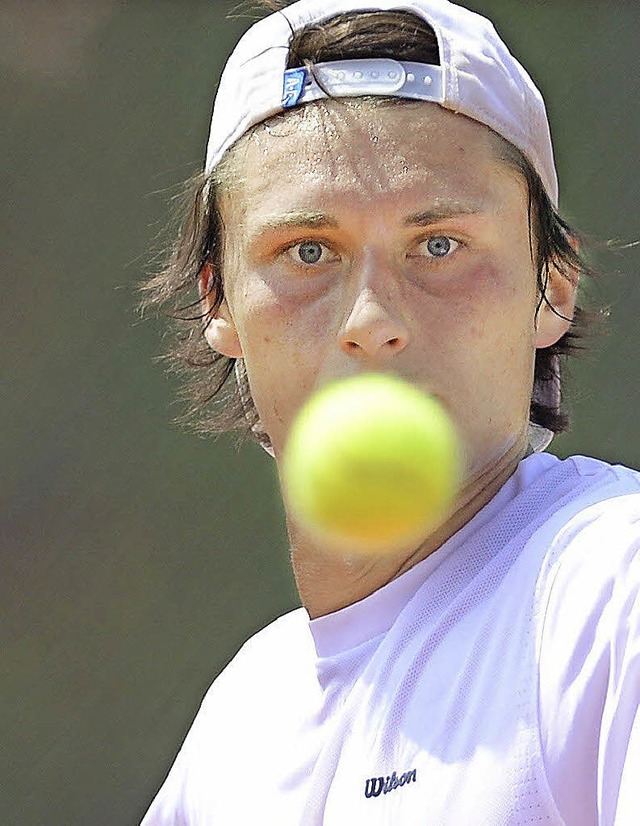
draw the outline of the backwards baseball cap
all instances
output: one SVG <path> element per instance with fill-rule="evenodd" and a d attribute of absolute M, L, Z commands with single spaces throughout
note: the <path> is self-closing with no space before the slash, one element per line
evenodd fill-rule
<path fill-rule="evenodd" d="M 433 102 L 488 126 L 520 150 L 538 173 L 552 204 L 558 205 L 558 185 L 547 114 L 542 96 L 528 74 L 503 43 L 491 22 L 476 13 L 445 0 L 300 0 L 253 25 L 240 40 L 225 66 L 215 100 L 206 156 L 205 172 L 211 172 L 227 150 L 255 125 L 290 108 L 327 97 L 389 96 Z M 390 10 L 411 12 L 426 21 L 434 30 L 439 46 L 440 62 L 439 66 L 381 58 L 336 61 L 316 64 L 311 71 L 304 67 L 287 68 L 290 41 L 297 32 L 341 14 Z"/>

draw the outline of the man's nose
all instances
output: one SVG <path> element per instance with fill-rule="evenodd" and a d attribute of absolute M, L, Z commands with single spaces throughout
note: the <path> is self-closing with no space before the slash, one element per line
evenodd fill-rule
<path fill-rule="evenodd" d="M 351 356 L 371 360 L 384 360 L 402 352 L 409 342 L 409 331 L 406 323 L 398 311 L 391 296 L 382 289 L 371 283 L 362 284 L 347 318 L 339 334 L 339 343 L 342 350 Z"/>

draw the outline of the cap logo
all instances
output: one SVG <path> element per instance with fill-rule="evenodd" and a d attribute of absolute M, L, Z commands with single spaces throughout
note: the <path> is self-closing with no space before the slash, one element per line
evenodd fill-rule
<path fill-rule="evenodd" d="M 296 106 L 302 95 L 304 89 L 307 72 L 306 68 L 298 68 L 286 70 L 284 74 L 282 104 L 283 108 L 290 108 Z"/>

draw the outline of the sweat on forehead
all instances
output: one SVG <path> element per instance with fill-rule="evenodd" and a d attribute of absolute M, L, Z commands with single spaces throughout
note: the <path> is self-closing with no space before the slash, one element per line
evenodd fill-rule
<path fill-rule="evenodd" d="M 380 186 L 392 187 L 398 176 L 414 173 L 435 143 L 447 137 L 451 141 L 451 125 L 455 123 L 457 136 L 470 134 L 474 140 L 490 148 L 497 162 L 519 153 L 492 130 L 464 116 L 449 112 L 434 104 L 394 99 L 367 97 L 313 102 L 273 117 L 255 126 L 228 150 L 214 174 L 219 194 L 233 192 L 247 182 L 247 176 L 261 176 L 265 166 L 284 183 L 289 179 L 304 177 L 312 178 L 320 165 L 331 169 L 336 178 L 353 177 L 355 185 L 374 174 L 384 174 Z M 363 151 L 354 167 L 352 157 L 347 161 L 342 150 L 346 139 L 351 143 L 357 142 Z M 401 112 L 409 128 L 400 132 L 393 128 Z M 467 151 L 465 144 L 451 144 L 451 155 Z"/>

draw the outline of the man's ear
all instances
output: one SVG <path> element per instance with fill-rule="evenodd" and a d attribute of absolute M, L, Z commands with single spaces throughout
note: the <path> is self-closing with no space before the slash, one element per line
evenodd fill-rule
<path fill-rule="evenodd" d="M 204 337 L 211 348 L 221 354 L 233 358 L 241 358 L 243 354 L 236 328 L 225 298 L 215 310 L 216 296 L 215 283 L 213 267 L 211 263 L 207 263 L 201 269 L 198 280 L 200 297 L 203 309 L 204 326 Z"/>
<path fill-rule="evenodd" d="M 551 264 L 549 268 L 546 289 L 541 301 L 536 320 L 536 348 L 545 348 L 553 345 L 570 329 L 575 310 L 576 295 L 579 277 L 578 272 L 574 270 L 563 272 L 555 264 Z"/>

